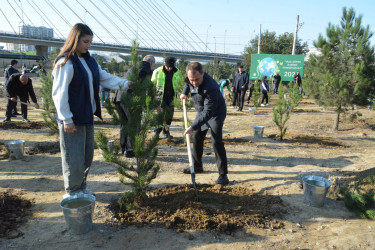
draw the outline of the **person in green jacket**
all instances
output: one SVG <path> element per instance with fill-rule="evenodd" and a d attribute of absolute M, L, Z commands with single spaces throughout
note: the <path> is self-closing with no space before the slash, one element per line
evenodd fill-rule
<path fill-rule="evenodd" d="M 157 94 L 157 96 L 160 100 L 161 104 L 160 106 L 162 111 L 166 111 L 165 123 L 166 125 L 161 124 L 154 130 L 155 136 L 159 136 L 160 132 L 163 131 L 163 137 L 170 139 L 173 138 L 170 133 L 169 128 L 172 122 L 174 112 L 174 108 L 173 101 L 175 96 L 180 93 L 176 93 L 177 86 L 179 81 L 183 80 L 181 75 L 179 71 L 175 66 L 176 60 L 174 57 L 167 57 L 164 62 L 164 65 L 154 70 L 151 80 L 155 85 Z"/>
<path fill-rule="evenodd" d="M 230 84 L 231 85 L 233 81 L 233 79 L 223 79 L 219 81 L 220 89 L 220 91 L 222 94 L 224 98 L 224 94 L 223 91 L 224 87 L 227 87 L 228 91 L 231 92 Z"/>

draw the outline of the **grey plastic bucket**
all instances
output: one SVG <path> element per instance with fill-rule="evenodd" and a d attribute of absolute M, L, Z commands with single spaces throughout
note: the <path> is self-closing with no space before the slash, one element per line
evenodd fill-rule
<path fill-rule="evenodd" d="M 315 207 L 322 207 L 324 204 L 326 195 L 328 191 L 328 190 L 332 183 L 328 180 L 320 176 L 308 175 L 309 176 L 304 176 L 302 179 L 303 183 L 304 195 L 304 202 L 309 205 Z"/>
<path fill-rule="evenodd" d="M 113 140 L 108 140 L 107 145 L 107 147 L 110 152 L 114 152 L 115 148 L 114 142 L 116 141 Z M 99 148 L 99 153 L 100 151 L 101 156 L 104 156 L 103 150 Z"/>
<path fill-rule="evenodd" d="M 256 108 L 254 107 L 250 108 L 249 107 L 249 111 L 250 115 L 255 115 L 256 111 Z"/>
<path fill-rule="evenodd" d="M 23 140 L 17 140 L 13 141 L 5 142 L 6 147 L 8 152 L 9 158 L 9 159 L 13 160 L 22 159 L 24 156 L 24 145 L 25 141 Z"/>
<path fill-rule="evenodd" d="M 63 212 L 68 230 L 69 233 L 72 234 L 77 235 L 86 233 L 92 230 L 92 219 L 94 211 L 95 203 L 96 199 L 95 196 L 86 194 L 77 194 L 64 199 L 61 201 L 60 205 L 63 210 Z"/>
<path fill-rule="evenodd" d="M 262 138 L 263 136 L 264 126 L 253 126 L 254 136 L 254 138 Z"/>

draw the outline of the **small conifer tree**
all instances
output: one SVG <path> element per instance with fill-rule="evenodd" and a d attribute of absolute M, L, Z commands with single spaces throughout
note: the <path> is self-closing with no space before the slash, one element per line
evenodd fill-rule
<path fill-rule="evenodd" d="M 288 120 L 290 116 L 290 114 L 288 100 L 284 98 L 284 89 L 283 87 L 279 89 L 278 98 L 277 103 L 276 101 L 276 106 L 273 107 L 273 120 L 276 125 L 278 128 L 280 133 L 279 136 L 280 141 L 282 140 L 285 135 L 287 130 L 286 123 Z"/>
<path fill-rule="evenodd" d="M 302 95 L 300 93 L 299 87 L 297 83 L 295 84 L 294 85 L 291 81 L 289 84 L 289 95 L 291 102 L 292 109 L 296 108 L 300 103 L 302 99 Z"/>
<path fill-rule="evenodd" d="M 260 83 L 259 79 L 256 79 L 254 84 L 254 88 L 252 96 L 253 96 L 253 101 L 254 107 L 260 107 L 261 102 L 260 98 L 261 94 L 260 86 L 261 82 Z"/>
<path fill-rule="evenodd" d="M 132 93 L 121 94 L 121 104 L 129 109 L 128 117 L 128 121 L 123 120 L 124 128 L 125 132 L 129 137 L 136 160 L 134 165 L 122 159 L 116 154 L 109 151 L 107 147 L 107 139 L 101 130 L 96 133 L 98 147 L 103 150 L 103 155 L 106 161 L 115 163 L 118 167 L 118 171 L 120 175 L 120 181 L 125 185 L 129 185 L 133 188 L 131 192 L 125 192 L 123 197 L 118 200 L 121 209 L 129 209 L 136 208 L 145 196 L 148 186 L 151 182 L 156 177 L 160 167 L 155 161 L 157 154 L 157 147 L 158 137 L 147 138 L 149 129 L 156 126 L 160 121 L 165 113 L 156 111 L 156 107 L 161 104 L 155 97 L 155 89 L 153 84 L 150 80 L 151 76 L 147 76 L 145 79 L 141 80 L 138 74 L 141 64 L 141 60 L 136 51 L 138 44 L 133 41 L 132 54 L 131 52 L 132 67 L 128 74 L 127 78 L 132 82 L 131 87 Z M 116 112 L 116 108 L 110 102 L 106 102 L 106 108 L 115 120 L 124 119 Z"/>
<path fill-rule="evenodd" d="M 44 111 L 42 113 L 43 118 L 47 127 L 51 129 L 51 134 L 57 134 L 58 132 L 58 125 L 56 119 L 56 110 L 52 97 L 52 89 L 53 83 L 51 73 L 48 73 L 47 77 L 43 74 L 40 75 L 42 84 L 41 92 L 43 96 L 43 98 L 42 107 Z"/>

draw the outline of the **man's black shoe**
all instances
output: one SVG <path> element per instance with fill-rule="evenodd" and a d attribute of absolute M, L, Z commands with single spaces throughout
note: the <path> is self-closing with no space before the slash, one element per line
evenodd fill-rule
<path fill-rule="evenodd" d="M 222 185 L 226 185 L 229 184 L 229 180 L 227 176 L 228 175 L 220 175 L 216 182 L 216 184 Z"/>
<path fill-rule="evenodd" d="M 162 136 L 164 138 L 173 139 L 173 137 L 174 136 L 170 135 L 170 133 L 163 133 Z"/>
<path fill-rule="evenodd" d="M 14 114 L 12 114 L 12 115 L 10 116 L 14 118 L 18 116 Z"/>
<path fill-rule="evenodd" d="M 19 116 L 23 114 L 16 112 L 14 113 L 12 114 L 14 115 Z"/>
<path fill-rule="evenodd" d="M 125 157 L 130 158 L 136 157 L 135 156 L 133 151 L 126 151 L 125 153 Z"/>
<path fill-rule="evenodd" d="M 185 168 L 187 169 L 183 169 L 183 173 L 186 174 L 191 174 L 190 168 Z M 195 169 L 195 173 L 203 173 L 203 169 Z"/>
<path fill-rule="evenodd" d="M 6 123 L 11 121 L 11 119 L 9 118 L 5 118 L 3 121 L 3 123 Z"/>

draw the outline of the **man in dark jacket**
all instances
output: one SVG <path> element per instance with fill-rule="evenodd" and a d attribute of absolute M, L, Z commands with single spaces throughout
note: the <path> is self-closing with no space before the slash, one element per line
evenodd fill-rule
<path fill-rule="evenodd" d="M 126 134 L 124 127 L 126 122 L 130 121 L 129 120 L 129 112 L 128 108 L 124 106 L 121 102 L 121 96 L 124 92 L 121 90 L 116 90 L 114 101 L 118 109 L 119 114 L 125 123 L 122 122 L 120 128 L 120 144 L 122 149 L 122 153 L 128 158 L 134 157 L 134 153 L 130 140 Z M 138 74 L 141 81 L 148 76 L 151 78 L 153 70 L 155 63 L 155 59 L 153 55 L 148 55 L 143 58 L 141 67 Z M 125 94 L 130 94 L 134 91 L 129 88 Z"/>
<path fill-rule="evenodd" d="M 276 73 L 273 78 L 274 80 L 273 79 L 274 87 L 274 94 L 278 94 L 279 85 L 281 81 L 281 78 L 279 74 L 277 73 Z"/>
<path fill-rule="evenodd" d="M 297 72 L 294 76 L 293 78 L 294 80 L 294 84 L 298 84 L 299 90 L 301 95 L 303 94 L 302 79 L 300 73 L 301 72 Z"/>
<path fill-rule="evenodd" d="M 184 136 L 192 133 L 193 145 L 192 153 L 193 161 L 193 165 L 196 173 L 203 173 L 203 167 L 202 160 L 204 140 L 209 128 L 211 129 L 212 142 L 219 174 L 216 184 L 227 185 L 229 182 L 227 175 L 227 159 L 226 152 L 222 138 L 222 130 L 225 118 L 226 118 L 226 105 L 223 97 L 220 92 L 218 84 L 208 74 L 203 72 L 203 69 L 201 64 L 197 62 L 189 63 L 186 69 L 187 75 L 184 88 L 180 98 L 181 101 L 186 100 L 189 93 L 191 94 L 197 113 L 196 118 L 189 128 L 185 129 Z M 189 174 L 191 169 L 187 168 L 182 172 Z"/>
<path fill-rule="evenodd" d="M 249 74 L 243 70 L 243 66 L 242 65 L 238 67 L 239 72 L 234 76 L 234 82 L 232 87 L 233 99 L 233 105 L 231 106 L 235 106 L 238 97 L 238 111 L 242 111 L 244 104 L 245 95 L 248 88 L 249 82 Z"/>
<path fill-rule="evenodd" d="M 7 95 L 8 99 L 7 102 L 5 118 L 3 122 L 7 122 L 11 121 L 11 111 L 16 104 L 17 100 L 16 97 L 18 96 L 22 102 L 26 103 L 29 102 L 29 95 L 32 100 L 35 104 L 35 108 L 39 108 L 32 84 L 32 80 L 25 75 L 20 73 L 18 73 L 10 76 L 10 77 L 7 83 L 6 90 Z M 31 122 L 27 118 L 27 104 L 21 104 L 22 118 L 23 116 L 22 122 Z"/>
<path fill-rule="evenodd" d="M 6 93 L 6 88 L 7 82 L 12 74 L 19 73 L 18 68 L 18 61 L 14 59 L 13 59 L 7 69 L 5 69 L 4 74 L 4 81 L 5 79 L 4 86 L 4 90 Z M 17 105 L 15 104 L 12 109 L 11 114 L 12 117 L 16 117 L 18 115 L 22 115 L 17 112 Z"/>

